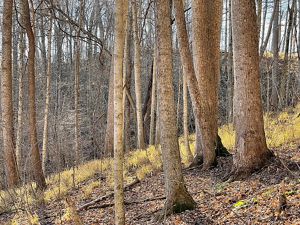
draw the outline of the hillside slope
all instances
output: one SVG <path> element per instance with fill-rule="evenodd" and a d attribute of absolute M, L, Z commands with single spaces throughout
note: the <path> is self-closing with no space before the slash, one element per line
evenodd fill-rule
<path fill-rule="evenodd" d="M 228 183 L 223 181 L 224 176 L 229 172 L 232 161 L 232 157 L 218 158 L 218 166 L 209 172 L 203 172 L 200 167 L 185 169 L 184 174 L 188 189 L 197 203 L 196 210 L 186 212 L 166 218 L 166 224 L 275 224 L 300 224 L 299 211 L 300 203 L 300 104 L 296 108 L 288 110 L 277 115 L 265 115 L 265 123 L 267 140 L 269 148 L 273 150 L 276 156 L 268 165 L 245 180 Z M 36 192 L 33 184 L 14 191 L 1 192 L 0 205 L 2 213 L 0 217 L 0 224 L 74 224 L 74 218 L 79 217 L 83 224 L 113 224 L 113 202 L 112 189 L 113 185 L 112 172 L 112 159 L 105 159 L 89 162 L 74 170 L 68 170 L 47 178 L 48 188 L 44 194 Z M 146 150 L 133 151 L 127 154 L 125 166 L 125 177 L 127 184 L 133 184 L 126 191 L 126 216 L 128 224 L 158 224 L 154 221 L 155 215 L 163 206 L 164 200 L 163 176 L 161 168 L 160 152 L 152 146 Z M 225 146 L 232 150 L 234 143 L 234 133 L 231 125 L 227 125 L 220 128 L 219 132 Z M 73 209 L 82 207 L 84 204 L 100 197 L 107 196 L 103 200 L 79 211 L 78 216 Z M 184 146 L 180 137 L 182 160 L 185 167 L 187 165 Z M 194 135 L 190 135 L 191 148 L 194 152 Z M 282 205 L 283 199 L 287 199 L 287 206 Z"/>

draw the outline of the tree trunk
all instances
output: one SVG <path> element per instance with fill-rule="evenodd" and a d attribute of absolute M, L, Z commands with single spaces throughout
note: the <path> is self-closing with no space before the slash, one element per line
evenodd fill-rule
<path fill-rule="evenodd" d="M 130 126 L 131 125 L 130 120 L 130 114 L 131 112 L 130 107 L 130 103 L 128 97 L 126 96 L 126 92 L 127 90 L 130 94 L 131 84 L 131 75 L 132 71 L 131 60 L 132 56 L 131 55 L 132 37 L 131 33 L 132 31 L 132 20 L 131 13 L 130 13 L 127 20 L 126 27 L 126 35 L 125 46 L 124 55 L 123 80 L 123 84 L 124 88 L 123 93 L 124 115 L 124 150 L 127 151 L 131 149 L 131 144 L 130 140 L 131 140 L 130 133 L 131 129 Z"/>
<path fill-rule="evenodd" d="M 31 24 L 30 17 L 29 4 L 27 0 L 22 0 L 22 6 L 24 26 L 27 34 L 29 46 L 28 59 L 28 71 L 29 93 L 29 127 L 30 133 L 31 153 L 31 157 L 32 169 L 35 182 L 36 181 L 38 188 L 45 189 L 46 185 L 44 174 L 42 169 L 42 165 L 38 146 L 37 135 L 36 119 L 35 90 L 35 38 L 33 30 Z"/>
<path fill-rule="evenodd" d="M 20 36 L 19 45 L 19 49 L 20 53 L 19 60 L 20 65 L 19 69 L 18 90 L 18 104 L 17 123 L 16 144 L 16 159 L 18 167 L 19 174 L 21 175 L 21 170 L 22 150 L 21 146 L 22 142 L 23 120 L 23 100 L 24 96 L 23 89 L 23 82 L 25 71 L 25 62 L 24 64 L 25 58 L 25 47 L 24 32 L 21 32 Z"/>
<path fill-rule="evenodd" d="M 157 29 L 158 35 L 157 39 L 158 57 L 158 81 L 159 109 L 161 141 L 160 139 L 162 153 L 165 182 L 165 186 L 166 200 L 164 212 L 166 214 L 181 212 L 188 209 L 192 209 L 195 207 L 195 203 L 188 192 L 183 179 L 177 134 L 176 119 L 176 112 L 175 108 L 173 84 L 172 65 L 172 51 L 171 28 L 170 19 L 170 8 L 169 1 L 162 0 L 158 0 L 156 4 L 157 8 Z"/>
<path fill-rule="evenodd" d="M 257 18 L 258 34 L 260 38 L 261 23 L 262 6 L 263 4 L 262 5 L 263 1 L 261 0 L 257 0 Z"/>
<path fill-rule="evenodd" d="M 157 66 L 156 68 L 157 60 L 157 49 L 158 48 L 154 47 L 153 60 L 153 74 L 152 85 L 151 102 L 151 113 L 150 130 L 150 134 L 149 143 L 150 145 L 154 145 L 155 143 L 155 116 L 156 100 L 156 83 Z"/>
<path fill-rule="evenodd" d="M 278 81 L 279 67 L 278 62 L 279 64 L 279 4 L 280 0 L 275 0 L 274 5 L 275 14 L 274 15 L 273 26 L 272 45 L 273 58 L 272 69 L 272 82 L 271 97 L 270 101 L 271 109 L 272 111 L 277 110 L 278 102 Z"/>
<path fill-rule="evenodd" d="M 181 100 L 180 102 L 181 96 L 181 89 L 182 83 L 180 75 L 178 78 L 178 84 L 177 82 L 178 88 L 177 94 L 178 94 L 177 100 L 176 115 L 177 120 L 176 123 L 177 128 L 180 129 L 180 115 L 181 111 L 180 113 Z"/>
<path fill-rule="evenodd" d="M 125 223 L 124 193 L 123 186 L 123 171 L 124 157 L 123 134 L 123 77 L 122 79 L 123 65 L 124 48 L 125 38 L 125 28 L 127 16 L 128 8 L 128 0 L 117 0 L 115 7 L 115 33 L 114 56 L 114 119 L 114 190 L 115 212 L 115 225 L 124 225 Z"/>
<path fill-rule="evenodd" d="M 186 76 L 183 75 L 182 77 L 183 81 L 183 118 L 184 136 L 184 140 L 185 148 L 187 156 L 188 162 L 192 162 L 193 160 L 193 155 L 191 151 L 189 143 L 189 139 L 188 118 L 188 95 L 187 84 L 187 80 Z"/>
<path fill-rule="evenodd" d="M 142 102 L 141 81 L 141 49 L 139 37 L 138 33 L 137 12 L 137 1 L 135 0 L 132 5 L 133 15 L 133 23 L 134 45 L 134 67 L 135 83 L 136 105 L 137 128 L 137 148 L 140 149 L 145 149 L 144 132 L 143 120 L 142 109 Z"/>
<path fill-rule="evenodd" d="M 44 114 L 44 124 L 43 137 L 42 156 L 42 166 L 44 174 L 46 174 L 46 167 L 47 157 L 48 151 L 47 153 L 48 137 L 48 127 L 49 115 L 50 95 L 52 68 L 51 57 L 52 59 L 51 54 L 52 30 L 52 15 L 50 15 L 49 27 L 48 36 L 47 52 L 48 56 L 47 59 L 47 64 L 46 93 L 45 111 Z"/>
<path fill-rule="evenodd" d="M 262 25 L 261 32 L 260 47 L 259 49 L 261 49 L 264 43 L 265 32 L 266 22 L 267 13 L 268 5 L 268 0 L 265 0 L 265 6 L 263 12 Z"/>
<path fill-rule="evenodd" d="M 81 143 L 81 137 L 80 133 L 81 131 L 81 127 L 80 108 L 81 108 L 80 103 L 80 32 L 83 21 L 84 7 L 84 0 L 80 0 L 79 24 L 76 36 L 75 43 L 75 88 L 74 86 L 75 91 L 74 96 L 75 94 L 75 165 L 81 164 L 79 163 L 82 162 Z"/>
<path fill-rule="evenodd" d="M 155 128 L 156 126 L 155 133 L 155 144 L 156 146 L 160 144 L 160 121 L 159 106 L 159 96 L 157 92 L 157 98 L 156 113 L 156 124 Z M 156 81 L 156 90 L 158 87 L 158 85 Z M 157 77 L 157 72 L 156 75 Z"/>
<path fill-rule="evenodd" d="M 200 0 L 192 0 L 193 18 L 193 22 L 192 26 L 193 32 L 193 53 L 195 72 L 198 82 L 201 99 L 200 103 L 202 110 L 201 109 L 200 123 L 201 141 L 203 149 L 203 158 L 204 168 L 209 168 L 215 165 L 216 161 L 216 155 L 215 151 L 217 135 L 218 105 L 218 88 L 220 73 L 220 38 L 221 26 L 222 0 L 217 0 L 212 2 Z M 206 51 L 208 47 L 210 50 Z M 207 32 L 203 32 L 204 29 Z"/>
<path fill-rule="evenodd" d="M 19 182 L 18 168 L 15 154 L 14 143 L 13 113 L 13 109 L 12 82 L 12 17 L 13 1 L 9 0 L 5 0 L 3 3 L 3 9 L 2 48 L 2 66 L 1 89 L 2 129 L 3 139 L 4 157 L 6 166 L 7 180 L 8 187 L 11 188 L 15 187 Z"/>
<path fill-rule="evenodd" d="M 112 113 L 110 113 L 114 111 L 114 78 L 113 74 L 114 68 L 114 57 L 112 57 L 111 62 L 110 72 L 109 85 L 108 103 L 107 106 L 107 122 L 106 126 L 105 143 L 105 148 L 104 146 L 106 156 L 113 156 L 114 142 L 114 114 Z"/>
<path fill-rule="evenodd" d="M 286 103 L 285 93 L 288 74 L 288 62 L 289 54 L 290 42 L 292 38 L 291 32 L 292 34 L 293 21 L 295 6 L 296 0 L 292 0 L 292 4 L 290 8 L 289 9 L 289 17 L 287 26 L 286 39 L 285 45 L 284 58 L 283 73 L 281 77 L 280 89 L 279 90 L 280 102 L 280 107 L 281 109 L 285 107 L 286 106 L 285 101 Z"/>
<path fill-rule="evenodd" d="M 258 41 L 256 17 L 255 6 L 255 2 L 246 0 L 232 0 L 233 46 L 234 71 L 235 81 L 234 98 L 236 139 L 236 151 L 234 158 L 233 172 L 235 178 L 242 178 L 252 172 L 261 168 L 273 154 L 267 149 L 264 128 L 262 105 L 260 91 L 259 59 L 258 50 Z"/>
<path fill-rule="evenodd" d="M 233 81 L 233 61 L 232 42 L 232 21 L 231 16 L 232 18 L 231 10 L 231 6 L 232 0 L 229 0 L 229 32 L 228 39 L 229 37 L 228 44 L 228 58 L 227 73 L 228 77 L 227 84 L 227 88 L 228 112 L 228 117 L 227 119 L 228 123 L 234 122 L 233 121 L 233 90 L 234 86 Z"/>
<path fill-rule="evenodd" d="M 177 30 L 179 47 L 180 49 L 180 55 L 183 67 L 183 72 L 187 79 L 188 86 L 194 112 L 196 124 L 196 154 L 195 159 L 193 164 L 199 164 L 203 162 L 203 156 L 202 152 L 203 148 L 202 141 L 203 135 L 200 135 L 205 132 L 201 130 L 204 128 L 201 126 L 201 118 L 205 111 L 203 107 L 205 106 L 201 103 L 201 99 L 205 97 L 201 95 L 200 90 L 200 86 L 198 83 L 195 73 L 192 56 L 190 51 L 187 33 L 184 16 L 184 11 L 182 1 L 178 0 L 174 0 L 174 5 Z M 217 139 L 217 126 L 216 128 L 216 138 L 214 141 L 214 146 L 213 151 L 219 152 L 216 147 Z M 209 165 L 208 158 L 206 158 L 206 163 L 205 168 L 211 167 L 207 165 Z M 204 131 L 207 133 L 209 131 Z"/>
<path fill-rule="evenodd" d="M 272 29 L 273 22 L 275 14 L 275 10 L 273 10 L 269 23 L 269 25 L 266 36 L 265 40 L 262 40 L 262 42 L 263 42 L 261 47 L 260 50 L 260 59 L 262 59 L 265 51 L 267 47 L 271 33 Z M 264 29 L 265 29 L 264 27 L 263 31 L 264 33 Z M 233 12 L 232 13 L 233 15 Z"/>

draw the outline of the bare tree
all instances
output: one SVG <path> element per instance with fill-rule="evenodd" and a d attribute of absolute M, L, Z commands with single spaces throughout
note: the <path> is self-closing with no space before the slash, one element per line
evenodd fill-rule
<path fill-rule="evenodd" d="M 158 84 L 159 106 L 160 130 L 160 140 L 162 153 L 165 182 L 165 186 L 166 200 L 164 212 L 166 215 L 175 212 L 180 212 L 188 209 L 192 209 L 195 207 L 195 203 L 191 196 L 188 192 L 183 179 L 177 134 L 176 119 L 176 112 L 175 108 L 173 84 L 172 71 L 173 71 L 172 64 L 172 52 L 171 29 L 171 25 L 169 19 L 171 15 L 169 1 L 161 0 L 156 1 L 157 7 L 157 37 L 158 59 L 158 78 L 157 80 Z"/>
<path fill-rule="evenodd" d="M 234 157 L 233 173 L 235 178 L 240 178 L 262 167 L 272 155 L 268 149 L 266 143 L 263 119 L 262 104 L 260 94 L 260 86 L 258 45 L 258 41 L 256 17 L 255 2 L 246 0 L 232 0 L 233 46 L 234 72 L 235 79 L 234 100 L 235 126 L 236 132 L 236 153 Z"/>
<path fill-rule="evenodd" d="M 1 88 L 2 122 L 3 144 L 6 167 L 8 187 L 14 187 L 19 184 L 19 179 L 17 163 L 15 154 L 14 141 L 13 115 L 13 107 L 12 84 L 12 17 L 13 1 L 9 0 L 5 0 L 3 3 L 3 17 L 2 44 L 2 50 L 3 54 L 2 59 L 2 67 Z"/>
<path fill-rule="evenodd" d="M 75 160 L 78 165 L 81 161 L 82 163 L 81 144 L 81 137 L 80 133 L 81 131 L 80 104 L 80 37 L 81 29 L 83 21 L 83 17 L 85 1 L 84 0 L 80 0 L 79 25 L 77 31 L 75 42 L 75 95 L 75 144 Z"/>
<path fill-rule="evenodd" d="M 25 42 L 24 38 L 25 34 L 23 31 L 20 33 L 19 48 L 19 53 L 20 51 L 19 60 L 20 64 L 19 71 L 18 76 L 19 74 L 18 83 L 18 103 L 17 122 L 16 143 L 16 159 L 20 174 L 21 172 L 22 150 L 21 147 L 22 143 L 22 139 L 23 119 L 23 104 L 24 92 L 23 88 L 25 68 L 26 68 L 25 63 Z"/>
<path fill-rule="evenodd" d="M 28 59 L 28 70 L 29 92 L 29 122 L 30 132 L 31 154 L 32 168 L 34 179 L 36 182 L 38 187 L 42 189 L 46 187 L 46 183 L 44 175 L 42 168 L 42 164 L 39 151 L 37 137 L 36 114 L 35 96 L 36 92 L 35 81 L 35 36 L 32 27 L 31 23 L 29 5 L 28 0 L 22 0 L 22 10 L 24 26 L 27 34 L 29 46 Z"/>
<path fill-rule="evenodd" d="M 53 21 L 52 20 L 52 16 L 50 15 L 49 27 L 48 34 L 47 55 L 48 53 L 47 60 L 47 69 L 46 88 L 46 98 L 45 102 L 44 121 L 43 139 L 42 154 L 42 166 L 44 174 L 46 174 L 46 166 L 48 151 L 47 152 L 48 138 L 48 133 L 49 133 L 48 129 L 49 115 L 50 99 L 50 95 L 51 95 L 50 91 L 51 85 L 52 65 L 51 59 L 52 59 L 51 53 L 52 33 L 52 25 Z"/>
<path fill-rule="evenodd" d="M 128 0 L 117 0 L 115 7 L 115 34 L 114 57 L 114 122 L 114 191 L 115 201 L 115 225 L 125 225 L 125 218 L 123 180 L 123 169 L 124 157 L 123 134 L 123 80 L 122 76 L 123 72 L 123 58 L 124 54 L 125 32 L 125 28 L 128 10 Z"/>
<path fill-rule="evenodd" d="M 136 105 L 137 128 L 137 148 L 141 149 L 145 149 L 144 132 L 143 118 L 142 111 L 142 102 L 141 81 L 141 49 L 139 35 L 138 30 L 137 13 L 137 1 L 135 0 L 132 2 L 133 18 L 133 23 L 134 45 L 134 65 L 135 83 Z"/>
<path fill-rule="evenodd" d="M 151 112 L 150 131 L 149 145 L 154 145 L 155 143 L 155 111 L 157 102 L 156 99 L 157 79 L 156 80 L 157 70 L 157 51 L 156 47 L 154 47 L 153 60 L 153 77 L 152 84 L 151 103 Z"/>
<path fill-rule="evenodd" d="M 276 110 L 278 105 L 278 83 L 279 67 L 278 63 L 279 63 L 279 17 L 279 10 L 280 0 L 275 0 L 274 3 L 274 11 L 275 9 L 273 24 L 272 43 L 273 60 L 272 73 L 272 83 L 271 96 L 271 100 L 270 104 L 272 108 L 272 110 Z"/>

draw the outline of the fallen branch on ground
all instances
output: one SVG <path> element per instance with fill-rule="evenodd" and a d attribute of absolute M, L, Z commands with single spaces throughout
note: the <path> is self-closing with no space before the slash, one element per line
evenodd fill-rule
<path fill-rule="evenodd" d="M 110 192 L 112 193 L 109 193 L 105 195 L 95 199 L 94 200 L 87 203 L 79 207 L 77 210 L 78 211 L 85 209 L 93 205 L 110 197 L 114 195 L 114 192 Z M 139 179 L 135 179 L 132 183 L 129 184 L 124 187 L 124 190 L 127 190 L 136 184 L 140 182 L 140 180 Z"/>
<path fill-rule="evenodd" d="M 127 205 L 134 204 L 138 204 L 147 202 L 151 201 L 162 200 L 166 198 L 165 196 L 157 196 L 159 197 L 148 198 L 140 200 L 134 201 L 125 201 L 124 204 Z M 114 206 L 114 205 L 113 201 L 112 203 L 106 203 L 99 205 L 91 206 L 86 209 L 94 209 L 105 208 Z"/>

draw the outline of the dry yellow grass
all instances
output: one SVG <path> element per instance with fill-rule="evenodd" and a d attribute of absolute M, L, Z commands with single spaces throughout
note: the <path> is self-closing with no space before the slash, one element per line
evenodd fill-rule
<path fill-rule="evenodd" d="M 70 169 L 54 175 L 47 178 L 48 189 L 44 193 L 44 201 L 49 202 L 64 197 L 73 187 L 89 180 L 99 173 L 106 177 L 106 182 L 102 185 L 113 188 L 112 159 L 109 158 L 105 159 L 91 161 L 81 165 L 74 169 Z M 275 117 L 268 114 L 264 116 L 265 129 L 268 147 L 271 149 L 278 148 L 283 145 L 293 147 L 300 139 L 300 103 L 294 109 L 285 111 Z M 162 166 L 160 147 L 151 146 L 147 149 L 133 151 L 125 155 L 124 174 L 125 183 L 129 183 L 136 178 L 143 179 L 147 176 L 151 175 L 154 171 L 161 170 Z M 29 205 L 37 203 L 34 183 L 11 191 L 0 191 L 0 210 L 13 210 L 17 204 L 25 204 Z M 232 124 L 228 124 L 219 128 L 219 134 L 225 147 L 232 151 L 235 143 L 235 133 Z M 96 187 L 100 185 L 99 181 L 94 181 L 83 187 L 84 198 L 88 198 Z M 188 165 L 183 139 L 181 136 L 179 140 L 180 151 L 183 164 Z M 195 135 L 191 134 L 189 138 L 191 151 L 195 155 Z"/>

